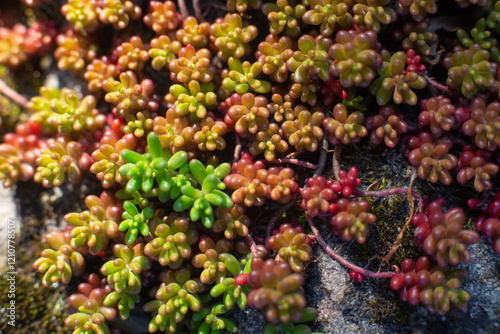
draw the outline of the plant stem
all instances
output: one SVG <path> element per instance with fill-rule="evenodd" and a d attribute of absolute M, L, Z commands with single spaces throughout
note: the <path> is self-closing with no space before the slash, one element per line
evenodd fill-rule
<path fill-rule="evenodd" d="M 319 166 L 315 164 L 305 161 L 297 159 L 285 158 L 279 158 L 271 161 L 268 163 L 275 164 L 280 164 L 289 163 L 297 165 L 303 167 L 313 169 L 318 169 Z"/>
<path fill-rule="evenodd" d="M 340 180 L 339 176 L 340 168 L 340 157 L 342 150 L 342 146 L 343 145 L 339 144 L 335 146 L 333 158 L 333 169 L 336 180 Z"/>
<path fill-rule="evenodd" d="M 412 219 L 414 214 L 414 204 L 412 196 L 412 192 L 411 189 L 414 181 L 417 175 L 417 171 L 414 167 L 407 194 L 408 196 L 408 200 L 410 207 L 410 215 L 405 224 L 398 235 L 398 236 L 391 249 L 382 260 L 382 263 L 388 263 L 393 254 L 396 252 L 401 245 L 401 242 L 403 238 L 405 230 L 406 230 Z"/>
<path fill-rule="evenodd" d="M 28 100 L 23 96 L 8 86 L 4 81 L 0 79 L 0 94 L 2 94 L 11 100 L 25 109 L 28 109 Z"/>
<path fill-rule="evenodd" d="M 178 0 L 179 9 L 183 17 L 183 18 L 187 18 L 189 15 L 190 17 L 189 12 L 184 0 Z"/>
<path fill-rule="evenodd" d="M 200 0 L 193 0 L 193 6 L 196 18 L 197 18 L 199 22 L 203 22 L 204 20 L 204 18 L 201 9 L 200 4 Z"/>
<path fill-rule="evenodd" d="M 360 267 L 350 262 L 334 251 L 325 241 L 321 236 L 312 219 L 313 218 L 308 218 L 308 222 L 311 229 L 315 236 L 317 241 L 328 254 L 337 261 L 346 267 L 359 273 L 365 276 L 376 278 L 391 278 L 400 273 L 399 271 L 389 272 L 374 272 Z"/>
<path fill-rule="evenodd" d="M 241 140 L 238 134 L 235 134 L 235 141 L 236 143 L 233 158 L 233 163 L 235 163 L 240 159 L 240 155 L 242 148 Z"/>
<path fill-rule="evenodd" d="M 364 191 L 359 189 L 355 189 L 354 192 L 354 196 L 363 197 L 385 197 L 394 194 L 399 193 L 403 193 L 408 194 L 410 190 L 409 188 L 401 187 L 397 187 L 395 188 L 387 189 L 375 191 Z M 417 199 L 419 203 L 418 208 L 420 213 L 423 209 L 423 198 L 416 191 L 412 190 L 411 191 L 411 195 Z"/>
<path fill-rule="evenodd" d="M 324 133 L 322 144 L 318 166 L 314 174 L 314 176 L 321 175 L 323 171 L 326 164 L 326 161 L 328 149 L 328 144 L 329 144 L 326 133 L 325 135 Z"/>

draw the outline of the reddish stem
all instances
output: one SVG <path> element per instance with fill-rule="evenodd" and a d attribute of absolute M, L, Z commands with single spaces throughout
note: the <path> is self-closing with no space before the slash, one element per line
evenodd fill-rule
<path fill-rule="evenodd" d="M 364 191 L 359 189 L 355 189 L 354 192 L 354 196 L 363 197 L 385 197 L 393 194 L 400 193 L 408 194 L 409 190 L 408 188 L 401 187 L 398 187 L 394 188 L 375 191 Z M 419 212 L 422 212 L 423 206 L 423 200 L 421 196 L 416 191 L 412 190 L 411 195 L 417 199 L 419 203 L 418 208 L 419 208 Z"/>
<path fill-rule="evenodd" d="M 250 235 L 247 235 L 246 240 L 249 244 L 250 246 L 251 252 L 254 258 L 258 258 L 260 257 L 258 252 L 256 243 Z"/>
<path fill-rule="evenodd" d="M 342 145 L 340 144 L 339 144 L 335 146 L 333 158 L 333 169 L 336 180 L 340 180 L 339 174 L 341 169 L 340 168 L 340 157 L 342 149 Z"/>
<path fill-rule="evenodd" d="M 237 133 L 236 135 L 235 133 L 235 141 L 236 143 L 233 158 L 233 164 L 237 162 L 240 158 L 240 155 L 242 148 L 241 140 Z"/>
<path fill-rule="evenodd" d="M 201 9 L 200 4 L 200 0 L 193 0 L 193 6 L 196 18 L 197 18 L 199 22 L 203 22 L 204 20 L 204 18 Z"/>
<path fill-rule="evenodd" d="M 25 109 L 28 109 L 28 100 L 23 96 L 8 86 L 4 81 L 0 79 L 0 94 L 2 94 L 11 100 Z"/>
<path fill-rule="evenodd" d="M 321 150 L 320 157 L 319 161 L 318 166 L 314 174 L 314 176 L 321 175 L 323 171 L 326 164 L 326 161 L 328 149 L 328 141 L 326 133 L 325 134 L 323 138 Z"/>
<path fill-rule="evenodd" d="M 455 91 L 444 85 L 436 81 L 430 77 L 425 73 L 419 71 L 420 75 L 422 75 L 429 85 L 437 89 L 445 92 L 451 95 L 455 96 L 457 95 L 456 91 Z"/>
<path fill-rule="evenodd" d="M 184 0 L 178 0 L 179 9 L 183 17 L 183 18 L 187 18 L 189 15 L 190 17 L 189 12 Z"/>
<path fill-rule="evenodd" d="M 274 164 L 278 164 L 289 163 L 297 165 L 303 167 L 313 169 L 318 169 L 319 166 L 315 164 L 301 160 L 297 159 L 285 158 L 278 158 L 280 159 L 275 159 L 269 162 L 269 163 Z"/>
<path fill-rule="evenodd" d="M 346 267 L 359 273 L 365 276 L 376 278 L 391 278 L 395 276 L 400 273 L 399 271 L 391 272 L 374 272 L 355 265 L 344 258 L 333 250 L 325 241 L 321 236 L 318 230 L 315 226 L 312 218 L 308 218 L 308 222 L 311 229 L 315 236 L 317 241 L 328 254 L 337 261 Z"/>

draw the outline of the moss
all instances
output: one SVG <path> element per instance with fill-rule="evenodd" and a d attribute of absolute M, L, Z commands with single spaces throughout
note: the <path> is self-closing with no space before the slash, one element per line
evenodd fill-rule
<path fill-rule="evenodd" d="M 3 134 L 9 132 L 14 132 L 16 123 L 22 118 L 26 119 L 26 115 L 23 113 L 21 113 L 21 108 L 6 97 L 0 94 L 0 133 Z M 0 77 L 9 87 L 13 87 L 13 79 L 11 74 L 6 67 L 0 65 Z"/>
<path fill-rule="evenodd" d="M 64 320 L 69 314 L 69 309 L 66 302 L 67 296 L 64 286 L 53 289 L 44 288 L 34 274 L 23 270 L 18 270 L 16 278 L 16 313 L 17 317 L 16 322 L 15 332 L 19 334 L 30 333 L 55 333 L 68 332 L 67 328 L 63 327 Z M 9 283 L 5 274 L 0 274 L 0 295 L 7 296 L 9 289 Z M 9 318 L 4 316 L 0 318 L 0 332 L 7 333 L 11 331 L 12 327 L 8 324 Z M 2 306 L 5 306 L 10 300 L 6 298 L 2 299 Z"/>

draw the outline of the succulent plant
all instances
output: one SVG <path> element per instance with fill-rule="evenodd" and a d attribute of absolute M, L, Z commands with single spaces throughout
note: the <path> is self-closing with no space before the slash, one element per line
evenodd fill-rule
<path fill-rule="evenodd" d="M 125 190 L 130 194 L 140 189 L 145 192 L 152 191 L 154 184 L 155 179 L 161 191 L 168 192 L 172 186 L 172 180 L 168 170 L 173 170 L 177 169 L 186 163 L 188 158 L 186 152 L 180 151 L 173 155 L 167 150 L 162 148 L 160 140 L 157 134 L 152 131 L 148 136 L 148 146 L 149 152 L 142 155 L 134 151 L 128 150 L 123 150 L 120 155 L 127 163 L 119 168 L 119 173 L 128 178 L 130 178 L 126 185 Z"/>
<path fill-rule="evenodd" d="M 87 32 L 92 33 L 97 29 L 99 21 L 97 15 L 97 3 L 93 0 L 68 0 L 66 4 L 61 7 L 61 12 L 65 17 L 67 21 L 71 23 L 75 31 L 82 32 Z"/>
<path fill-rule="evenodd" d="M 490 53 L 486 50 L 482 49 L 479 44 L 474 44 L 464 51 L 456 50 L 452 56 L 446 57 L 443 61 L 444 66 L 448 71 L 447 85 L 452 88 L 460 90 L 465 97 L 470 98 L 476 96 L 477 91 L 482 87 L 491 87 L 494 83 L 494 76 L 497 68 L 497 64 L 489 61 L 490 57 Z"/>
<path fill-rule="evenodd" d="M 418 124 L 421 128 L 428 125 L 434 137 L 441 137 L 445 131 L 449 131 L 456 125 L 457 121 L 455 117 L 456 112 L 456 108 L 451 104 L 451 100 L 441 95 L 421 102 L 422 110 L 419 116 L 419 122 Z"/>
<path fill-rule="evenodd" d="M 289 71 L 293 72 L 293 80 L 297 83 L 304 83 L 316 78 L 326 81 L 330 80 L 329 65 L 330 59 L 328 55 L 328 51 L 332 43 L 331 39 L 319 35 L 315 38 L 309 35 L 304 35 L 299 38 L 298 45 L 299 49 L 293 53 L 293 56 L 288 59 L 286 63 Z"/>
<path fill-rule="evenodd" d="M 108 93 L 105 96 L 106 102 L 113 103 L 116 107 L 115 114 L 119 117 L 123 118 L 132 113 L 145 110 L 154 111 L 158 108 L 158 105 L 153 101 L 151 96 L 153 92 L 154 86 L 153 82 L 149 79 L 145 79 L 139 84 L 136 76 L 131 70 L 126 72 L 122 72 L 119 77 L 120 81 L 117 81 L 111 78 L 106 79 L 102 84 L 103 89 Z"/>
<path fill-rule="evenodd" d="M 405 15 L 410 14 L 415 22 L 419 22 L 425 19 L 428 14 L 434 14 L 437 12 L 438 8 L 435 0 L 427 0 L 423 1 L 415 0 L 399 0 L 396 6 L 396 12 L 400 15 Z"/>
<path fill-rule="evenodd" d="M 194 137 L 195 131 L 191 126 L 191 122 L 188 116 L 179 117 L 173 108 L 169 108 L 166 113 L 165 117 L 159 116 L 153 120 L 153 131 L 159 136 L 162 147 L 167 148 L 174 152 L 184 148 L 189 144 Z"/>
<path fill-rule="evenodd" d="M 245 215 L 245 207 L 235 204 L 232 208 L 226 209 L 219 207 L 215 209 L 215 221 L 212 227 L 212 231 L 219 233 L 224 233 L 224 237 L 229 240 L 234 240 L 237 236 L 244 237 L 248 236 L 249 232 L 248 228 L 251 223 L 251 219 Z"/>
<path fill-rule="evenodd" d="M 148 14 L 145 15 L 143 19 L 145 24 L 149 27 L 159 35 L 167 34 L 169 32 L 174 31 L 180 25 L 182 21 L 182 17 L 180 13 L 176 12 L 176 7 L 174 1 L 159 2 L 161 1 L 150 1 L 148 9 Z"/>
<path fill-rule="evenodd" d="M 292 57 L 294 51 L 292 49 L 292 39 L 287 36 L 283 36 L 278 39 L 277 35 L 269 34 L 264 42 L 260 42 L 256 56 L 258 62 L 262 64 L 262 72 L 272 77 L 277 82 L 281 83 L 286 81 L 288 77 L 288 69 L 286 63 L 288 59 Z"/>
<path fill-rule="evenodd" d="M 262 206 L 269 193 L 269 186 L 265 183 L 269 172 L 262 168 L 265 166 L 260 162 L 254 162 L 251 155 L 243 155 L 237 164 L 233 165 L 233 173 L 225 177 L 224 182 L 228 189 L 234 190 L 231 197 L 232 201 L 236 204 L 240 204 L 242 203 L 248 207 L 254 206 Z"/>
<path fill-rule="evenodd" d="M 355 0 L 356 4 L 352 7 L 353 15 L 353 21 L 356 25 L 361 26 L 365 26 L 369 30 L 377 32 L 381 29 L 381 24 L 388 24 L 395 20 L 396 16 L 396 12 L 391 8 L 387 6 L 390 1 L 388 0 Z"/>
<path fill-rule="evenodd" d="M 190 220 L 197 221 L 201 219 L 202 224 L 207 228 L 212 228 L 214 221 L 213 209 L 212 206 L 218 206 L 227 209 L 232 207 L 233 203 L 228 195 L 221 191 L 225 189 L 225 184 L 221 181 L 230 171 L 230 167 L 228 163 L 222 164 L 215 168 L 211 164 L 206 167 L 198 160 L 194 159 L 189 162 L 189 169 L 201 189 L 198 189 L 191 184 L 187 183 L 180 188 L 182 194 L 174 203 L 173 208 L 175 211 L 180 212 L 190 208 Z"/>
<path fill-rule="evenodd" d="M 262 0 L 227 0 L 226 7 L 227 5 L 228 10 L 232 12 L 237 11 L 241 13 L 246 12 L 249 8 L 254 9 L 260 9 L 262 5 Z"/>
<path fill-rule="evenodd" d="M 262 65 L 259 61 L 252 64 L 247 61 L 241 63 L 237 58 L 229 57 L 228 64 L 230 69 L 226 78 L 222 82 L 222 87 L 230 92 L 236 92 L 240 94 L 244 94 L 251 90 L 256 93 L 263 94 L 269 92 L 271 89 L 271 84 L 267 81 L 260 80 L 256 78 L 262 72 Z"/>
<path fill-rule="evenodd" d="M 109 60 L 106 58 L 102 59 L 95 59 L 88 65 L 87 65 L 84 77 L 88 82 L 88 90 L 94 93 L 98 92 L 102 90 L 102 85 L 105 80 L 109 78 L 116 79 L 119 75 L 119 71 L 116 65 L 109 63 Z"/>
<path fill-rule="evenodd" d="M 452 182 L 452 178 L 449 172 L 457 166 L 458 159 L 452 154 L 448 153 L 450 146 L 444 143 L 435 145 L 431 143 L 424 143 L 419 147 L 411 151 L 408 157 L 409 162 L 415 167 L 418 168 L 418 176 L 423 180 L 427 179 L 432 183 L 436 183 L 439 179 L 443 184 L 448 185 Z"/>
<path fill-rule="evenodd" d="M 340 84 L 346 88 L 353 86 L 364 87 L 368 87 L 375 77 L 375 70 L 379 68 L 382 64 L 382 58 L 377 51 L 380 45 L 377 40 L 377 34 L 371 31 L 361 32 L 341 30 L 336 35 L 335 43 L 330 47 L 329 52 L 330 56 L 334 59 L 330 67 L 330 73 L 339 78 Z"/>
<path fill-rule="evenodd" d="M 279 0 L 275 3 L 265 3 L 261 9 L 264 14 L 267 15 L 270 25 L 270 33 L 277 35 L 285 30 L 286 34 L 291 37 L 298 37 L 301 31 L 299 21 L 306 11 L 306 7 L 300 2 L 293 0 Z"/>
<path fill-rule="evenodd" d="M 402 29 L 406 36 L 402 42 L 402 45 L 405 50 L 414 49 L 424 56 L 429 56 L 433 53 L 433 49 L 435 45 L 439 42 L 439 37 L 437 33 L 429 30 L 430 21 L 428 18 L 416 23 L 412 20 L 408 20 L 403 24 Z"/>
<path fill-rule="evenodd" d="M 58 35 L 56 40 L 58 47 L 54 52 L 54 56 L 58 61 L 58 68 L 61 70 L 72 70 L 77 72 L 82 71 L 87 63 L 89 63 L 96 58 L 96 54 L 95 47 L 93 47 L 87 37 L 71 30 L 69 30 L 64 34 Z"/>
<path fill-rule="evenodd" d="M 234 124 L 235 131 L 243 138 L 247 138 L 251 134 L 255 134 L 259 131 L 265 131 L 269 128 L 269 123 L 268 119 L 269 115 L 269 111 L 267 108 L 267 99 L 262 96 L 255 96 L 251 93 L 244 93 L 239 100 L 239 104 L 231 106 L 227 114 L 226 122 L 230 125 Z M 227 118 L 229 118 L 229 123 L 227 119 Z"/>
<path fill-rule="evenodd" d="M 209 50 L 204 48 L 197 50 L 190 44 L 180 50 L 178 54 L 178 58 L 170 61 L 169 68 L 172 73 L 172 77 L 180 83 L 187 83 L 194 80 L 204 83 L 208 83 L 213 80 L 214 72 L 213 68 L 211 66 L 211 54 Z"/>
<path fill-rule="evenodd" d="M 311 109 L 311 111 L 303 109 L 296 115 L 297 119 L 290 121 L 285 121 L 282 125 L 283 130 L 288 139 L 289 144 L 295 147 L 296 150 L 300 152 L 306 150 L 314 153 L 318 148 L 318 143 L 323 136 L 323 131 L 320 126 L 325 117 L 324 113 L 315 109 Z"/>
<path fill-rule="evenodd" d="M 178 116 L 190 115 L 191 119 L 200 120 L 204 118 L 207 114 L 207 108 L 214 107 L 217 97 L 214 92 L 214 85 L 211 83 L 205 83 L 201 84 L 195 80 L 191 80 L 186 87 L 178 84 L 172 85 L 169 90 L 170 94 L 165 97 L 168 102 L 174 102 L 174 109 Z"/>
<path fill-rule="evenodd" d="M 296 110 L 299 110 L 293 108 L 294 100 L 288 93 L 284 96 L 278 93 L 274 93 L 271 98 L 272 102 L 267 105 L 267 109 L 268 109 L 270 113 L 274 115 L 274 119 L 278 122 L 289 120 L 294 120 L 295 118 Z"/>
<path fill-rule="evenodd" d="M 184 46 L 191 45 L 197 49 L 199 49 L 207 47 L 209 43 L 210 25 L 208 22 L 204 22 L 198 23 L 197 19 L 193 16 L 189 16 L 183 20 L 183 28 L 176 31 L 176 36 L 177 40 L 181 42 Z"/>
<path fill-rule="evenodd" d="M 115 49 L 114 53 L 118 60 L 117 62 L 121 67 L 131 69 L 129 70 L 141 71 L 144 67 L 146 62 L 149 58 L 149 54 L 144 45 L 140 36 L 132 36 L 129 41 L 121 44 Z"/>
<path fill-rule="evenodd" d="M 156 70 L 160 70 L 168 65 L 172 61 L 173 61 L 181 48 L 181 44 L 177 41 L 173 41 L 166 35 L 162 35 L 158 37 L 151 40 L 151 47 L 148 52 L 150 57 L 152 60 L 151 66 Z"/>
<path fill-rule="evenodd" d="M 130 201 L 126 201 L 123 203 L 124 211 L 122 215 L 124 220 L 120 223 L 119 230 L 123 232 L 127 231 L 125 238 L 125 243 L 129 245 L 134 243 L 139 233 L 145 236 L 149 236 L 150 232 L 149 230 L 148 221 L 153 218 L 154 212 L 151 207 L 146 207 L 140 212 L 134 203 Z"/>
<path fill-rule="evenodd" d="M 223 137 L 227 132 L 227 128 L 226 124 L 222 121 L 216 121 L 211 117 L 205 117 L 198 123 L 194 124 L 193 128 L 195 132 L 194 139 L 193 137 L 194 142 L 198 147 L 199 151 L 205 151 L 224 150 L 226 147 L 226 142 Z"/>
<path fill-rule="evenodd" d="M 469 263 L 471 259 L 470 254 L 466 247 L 478 241 L 479 235 L 474 231 L 462 229 L 466 218 L 462 208 L 453 208 L 444 213 L 442 207 L 445 199 L 441 198 L 434 201 L 429 205 L 426 215 L 422 214 L 415 215 L 411 222 L 416 226 L 415 237 L 420 243 L 426 254 L 435 259 L 440 267 L 455 266 L 461 263 Z"/>
<path fill-rule="evenodd" d="M 400 136 L 408 131 L 408 126 L 402 114 L 398 114 L 391 106 L 385 106 L 380 108 L 378 115 L 368 117 L 365 122 L 366 129 L 370 132 L 370 142 L 375 145 L 380 145 L 383 141 L 387 147 L 393 148 L 400 142 Z"/>
<path fill-rule="evenodd" d="M 108 188 L 116 182 L 123 182 L 123 177 L 118 172 L 118 168 L 122 166 L 125 162 L 121 156 L 121 152 L 124 150 L 132 150 L 136 148 L 137 144 L 136 138 L 131 134 L 124 135 L 119 141 L 114 134 L 109 133 L 103 136 L 100 142 L 100 147 L 92 153 L 92 157 L 95 162 L 90 166 L 90 171 L 95 174 L 98 180 L 100 180 L 104 188 Z"/>
<path fill-rule="evenodd" d="M 498 173 L 499 167 L 495 164 L 488 161 L 490 155 L 489 152 L 485 152 L 480 150 L 475 151 L 463 149 L 464 150 L 458 161 L 458 167 L 460 170 L 457 175 L 457 182 L 462 185 L 466 184 L 470 180 L 474 177 L 474 189 L 479 192 L 487 191 L 492 189 L 491 178 L 494 175 Z"/>
<path fill-rule="evenodd" d="M 484 100 L 480 98 L 475 98 L 469 106 L 471 112 L 470 119 L 463 124 L 462 130 L 467 136 L 474 137 L 475 143 L 479 148 L 494 152 L 500 144 L 500 103 L 496 102 L 493 102 L 486 106 L 486 104 Z"/>
<path fill-rule="evenodd" d="M 128 291 L 132 294 L 138 294 L 142 288 L 140 274 L 143 270 L 149 270 L 151 267 L 151 261 L 148 257 L 144 256 L 144 244 L 138 244 L 133 247 L 121 244 L 116 244 L 113 248 L 113 252 L 116 258 L 105 263 L 101 268 L 101 273 L 107 277 L 107 281 L 118 294 Z"/>
<path fill-rule="evenodd" d="M 146 244 L 144 251 L 145 255 L 159 262 L 163 266 L 168 266 L 172 269 L 176 270 L 182 266 L 184 259 L 188 259 L 192 256 L 191 245 L 195 244 L 198 239 L 198 234 L 193 224 L 180 214 L 173 212 L 163 219 L 163 222 L 157 225 L 154 234 L 156 238 Z"/>
<path fill-rule="evenodd" d="M 70 233 L 71 237 L 70 244 L 73 249 L 78 249 L 84 245 L 88 245 L 90 254 L 96 255 L 106 249 L 111 239 L 115 238 L 119 235 L 118 224 L 121 220 L 122 209 L 118 206 L 118 202 L 112 192 L 107 191 L 103 191 L 99 197 L 92 195 L 87 196 L 85 200 L 88 210 L 79 213 L 75 212 L 66 214 L 64 218 L 67 223 L 74 226 Z"/>
<path fill-rule="evenodd" d="M 481 17 L 476 23 L 474 27 L 470 30 L 470 35 L 463 29 L 457 30 L 457 37 L 464 46 L 469 48 L 474 44 L 478 44 L 484 49 L 489 51 L 493 61 L 498 62 L 500 54 L 498 47 L 498 42 L 496 38 L 491 36 L 492 32 L 486 29 L 486 19 Z"/>
<path fill-rule="evenodd" d="M 92 163 L 92 159 L 89 154 L 83 151 L 81 146 L 77 141 L 65 142 L 64 140 L 56 141 L 52 139 L 48 141 L 47 148 L 43 150 L 41 155 L 36 159 L 37 168 L 34 177 L 34 181 L 42 183 L 46 187 L 52 187 L 62 185 L 66 178 L 66 173 L 70 183 L 79 183 L 83 177 L 83 172 L 89 169 Z"/>
<path fill-rule="evenodd" d="M 403 301 L 407 301 L 412 305 L 416 305 L 422 303 L 428 311 L 441 315 L 445 315 L 450 310 L 450 302 L 463 311 L 471 297 L 468 293 L 460 288 L 460 281 L 468 277 L 469 274 L 467 270 L 461 269 L 451 270 L 447 268 L 443 269 L 438 266 L 433 266 L 431 261 L 428 257 L 424 256 L 419 258 L 415 264 L 411 259 L 404 260 L 402 264 L 402 272 L 391 279 L 391 290 L 399 291 L 400 297 Z"/>
<path fill-rule="evenodd" d="M 33 264 L 33 269 L 43 273 L 42 283 L 45 287 L 49 287 L 56 283 L 68 284 L 73 276 L 78 276 L 83 273 L 85 266 L 85 261 L 81 253 L 73 249 L 68 243 L 69 236 L 60 231 L 54 231 L 45 235 L 45 239 L 50 248 L 45 249 L 41 253 L 41 257 L 36 260 Z"/>
<path fill-rule="evenodd" d="M 248 43 L 257 37 L 257 29 L 255 26 L 251 25 L 244 27 L 241 16 L 237 14 L 227 14 L 224 19 L 213 24 L 210 29 L 210 34 L 213 36 L 215 45 L 218 49 L 217 57 L 224 61 L 231 57 L 241 58 L 246 54 L 249 46 Z"/>
<path fill-rule="evenodd" d="M 292 196 L 299 190 L 299 186 L 295 181 L 295 174 L 293 169 L 289 168 L 271 167 L 268 171 L 268 175 L 266 179 L 266 182 L 269 186 L 270 191 L 268 197 L 269 198 L 282 204 L 288 203 L 292 200 Z"/>
<path fill-rule="evenodd" d="M 289 263 L 293 271 L 298 272 L 303 271 L 308 262 L 311 260 L 312 255 L 311 238 L 303 232 L 305 231 L 301 226 L 293 227 L 289 224 L 282 224 L 280 227 L 279 232 L 271 236 L 268 240 L 268 247 L 273 250 L 277 251 L 275 260 L 279 262 L 285 262 Z"/>
<path fill-rule="evenodd" d="M 135 5 L 136 0 L 102 0 L 102 7 L 100 7 L 98 12 L 100 21 L 106 24 L 112 24 L 115 29 L 125 29 L 129 24 L 131 20 L 135 20 L 139 18 L 142 14 L 142 10 L 139 6 Z"/>
<path fill-rule="evenodd" d="M 176 278 L 170 282 L 162 284 L 156 293 L 156 300 L 147 303 L 144 307 L 145 312 L 153 312 L 154 316 L 149 325 L 149 332 L 155 332 L 159 330 L 173 333 L 176 332 L 177 326 L 184 318 L 188 311 L 199 312 L 202 308 L 202 303 L 197 294 L 199 290 L 199 284 L 195 281 L 190 279 L 189 269 L 181 268 L 172 275 Z"/>
<path fill-rule="evenodd" d="M 343 144 L 347 145 L 351 143 L 356 143 L 360 142 L 362 138 L 368 135 L 367 129 L 363 126 L 364 118 L 364 114 L 360 111 L 356 111 L 348 115 L 346 106 L 341 103 L 335 105 L 333 112 L 334 118 L 326 118 L 322 121 L 323 127 L 328 133 L 330 142 L 334 145 Z"/>
<path fill-rule="evenodd" d="M 330 221 L 332 225 L 334 234 L 339 236 L 344 241 L 350 241 L 354 239 L 360 244 L 365 244 L 367 236 L 369 232 L 369 225 L 376 222 L 377 218 L 373 213 L 368 212 L 370 204 L 366 201 L 358 201 L 342 198 L 337 201 L 336 206 L 337 213 L 333 215 Z"/>
<path fill-rule="evenodd" d="M 303 14 L 302 19 L 305 23 L 312 25 L 320 25 L 320 32 L 323 36 L 327 37 L 333 34 L 337 26 L 337 25 L 343 28 L 348 28 L 351 26 L 353 18 L 349 11 L 352 7 L 354 3 L 353 1 L 327 0 L 313 0 L 308 2 L 312 8 L 308 10 Z"/>
<path fill-rule="evenodd" d="M 240 272 L 240 264 L 235 257 L 220 247 L 217 247 L 213 240 L 205 237 L 199 244 L 200 253 L 196 254 L 191 261 L 194 267 L 203 269 L 200 275 L 200 281 L 205 284 L 222 283 L 230 272 L 236 277 Z M 245 298 L 245 296 L 241 296 L 241 298 Z"/>
<path fill-rule="evenodd" d="M 382 65 L 378 70 L 380 77 L 375 80 L 370 87 L 370 91 L 376 98 L 378 105 L 382 106 L 387 104 L 392 99 L 397 104 L 405 103 L 411 105 L 417 104 L 418 99 L 412 89 L 422 89 L 426 87 L 427 83 L 423 77 L 416 72 L 409 72 L 404 70 L 407 62 L 407 55 L 401 51 L 394 53 L 388 62 L 384 61 Z"/>
<path fill-rule="evenodd" d="M 308 217 L 325 216 L 335 213 L 335 203 L 339 197 L 332 187 L 334 183 L 332 180 L 328 180 L 322 176 L 316 176 L 307 180 L 307 188 L 304 188 L 300 191 L 302 199 L 301 204 L 301 208 L 307 211 Z"/>
<path fill-rule="evenodd" d="M 92 95 L 88 95 L 80 100 L 76 92 L 70 89 L 66 88 L 59 90 L 55 88 L 40 87 L 40 89 L 40 96 L 34 97 L 30 100 L 28 106 L 34 113 L 29 117 L 32 122 L 43 124 L 46 128 L 52 128 L 57 130 L 57 132 L 64 135 L 77 136 L 85 131 L 92 132 L 102 129 L 107 118 L 96 109 L 97 99 Z"/>
<path fill-rule="evenodd" d="M 284 262 L 276 263 L 273 259 L 269 259 L 258 266 L 252 265 L 252 270 L 248 276 L 247 280 L 248 284 L 253 288 L 248 295 L 247 302 L 249 306 L 257 309 L 263 312 L 267 320 L 274 323 L 298 322 L 302 317 L 302 310 L 306 305 L 306 301 L 303 293 L 302 286 L 305 281 L 304 277 L 298 273 L 294 273 L 288 263 Z"/>
<path fill-rule="evenodd" d="M 266 131 L 259 131 L 256 135 L 256 141 L 251 144 L 249 148 L 249 152 L 253 155 L 258 155 L 264 151 L 264 156 L 267 161 L 271 161 L 275 159 L 276 155 L 275 152 L 279 152 L 283 153 L 288 150 L 288 146 L 287 142 L 283 139 L 284 135 L 279 125 L 275 123 L 271 123 Z"/>
<path fill-rule="evenodd" d="M 110 287 L 101 281 L 101 279 L 95 274 L 90 274 L 86 283 L 82 283 L 78 285 L 78 293 L 71 295 L 68 299 L 70 306 L 78 311 L 66 318 L 64 324 L 70 328 L 74 329 L 73 334 L 86 332 L 91 333 L 109 333 L 110 331 L 106 321 L 113 321 L 116 317 L 116 309 L 104 305 L 104 301 L 106 297 L 111 291 Z"/>
<path fill-rule="evenodd" d="M 482 232 L 487 242 L 491 244 L 494 252 L 500 255 L 500 214 L 498 210 L 500 206 L 500 192 L 496 192 L 492 200 L 488 204 L 484 210 L 482 215 L 478 218 L 475 224 L 475 230 Z M 481 200 L 475 200 L 476 203 Z"/>

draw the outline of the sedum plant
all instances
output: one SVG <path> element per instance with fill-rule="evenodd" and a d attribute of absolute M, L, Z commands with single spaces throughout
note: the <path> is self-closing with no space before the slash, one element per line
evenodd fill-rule
<path fill-rule="evenodd" d="M 85 261 L 82 254 L 74 249 L 68 244 L 69 240 L 68 235 L 60 231 L 54 231 L 45 235 L 45 239 L 50 248 L 45 249 L 41 253 L 41 257 L 36 260 L 33 264 L 33 269 L 43 273 L 42 284 L 46 287 L 52 286 L 55 283 L 59 283 L 68 284 L 73 276 L 78 276 L 83 273 L 85 266 Z"/>
<path fill-rule="evenodd" d="M 423 77 L 416 72 L 405 71 L 407 57 L 404 52 L 399 51 L 392 55 L 389 61 L 384 61 L 382 65 L 378 70 L 380 77 L 375 80 L 370 87 L 370 91 L 376 98 L 378 105 L 382 106 L 387 104 L 391 99 L 397 104 L 402 104 L 403 102 L 410 105 L 416 105 L 418 100 L 416 93 L 411 89 L 422 89 L 426 87 L 427 83 Z"/>

